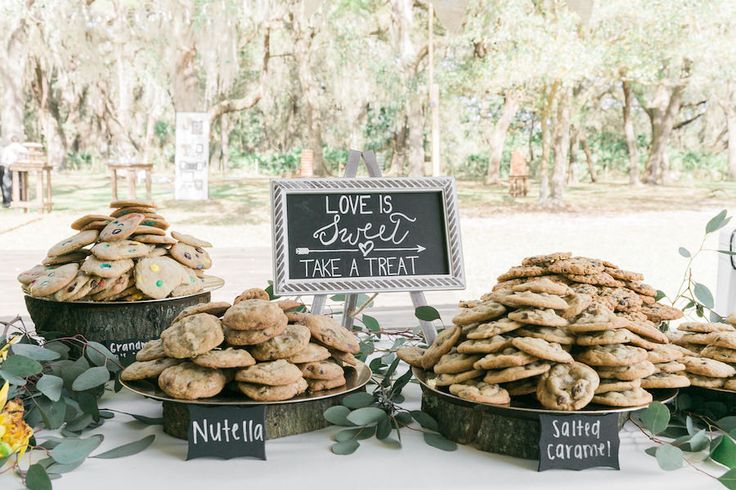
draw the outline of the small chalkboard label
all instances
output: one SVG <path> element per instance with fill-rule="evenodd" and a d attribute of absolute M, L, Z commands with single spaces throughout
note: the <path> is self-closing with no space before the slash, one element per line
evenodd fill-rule
<path fill-rule="evenodd" d="M 111 353 L 116 355 L 123 366 L 127 366 L 135 361 L 135 357 L 138 352 L 149 339 L 119 339 L 117 340 L 106 340 L 101 342 Z"/>
<path fill-rule="evenodd" d="M 341 293 L 379 291 L 404 291 L 458 289 L 465 287 L 455 184 L 451 177 L 430 178 L 311 179 L 281 179 L 272 181 L 275 294 Z"/>
<path fill-rule="evenodd" d="M 248 457 L 266 460 L 265 443 L 266 437 L 265 406 L 244 407 L 226 406 L 205 406 L 189 404 L 188 449 L 187 460 L 204 457 L 211 457 L 225 459 Z"/>
<path fill-rule="evenodd" d="M 544 471 L 550 469 L 564 469 L 579 470 L 597 467 L 610 467 L 619 470 L 619 437 L 618 414 L 598 415 L 554 415 L 540 414 L 541 432 L 539 442 L 540 457 L 538 471 Z"/>

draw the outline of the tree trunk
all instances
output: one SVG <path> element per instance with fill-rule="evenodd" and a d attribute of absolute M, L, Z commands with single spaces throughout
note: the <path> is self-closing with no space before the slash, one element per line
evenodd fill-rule
<path fill-rule="evenodd" d="M 27 40 L 26 21 L 23 17 L 17 28 L 9 37 L 8 43 L 4 46 L 0 46 L 0 85 L 3 89 L 2 96 L 2 103 L 0 107 L 0 128 L 2 132 L 2 145 L 8 145 L 13 137 L 19 142 L 25 141 L 24 120 L 24 78 L 27 59 L 27 51 L 25 45 Z"/>
<path fill-rule="evenodd" d="M 567 170 L 567 180 L 566 182 L 567 186 L 576 185 L 578 181 L 578 175 L 576 167 L 577 165 L 577 156 L 579 144 L 578 129 L 571 125 L 570 130 L 569 160 Z"/>
<path fill-rule="evenodd" d="M 633 97 L 631 85 L 629 81 L 623 81 L 622 86 L 624 98 L 623 113 L 624 134 L 626 139 L 629 162 L 629 183 L 635 186 L 640 185 L 640 176 L 636 138 L 632 117 Z"/>
<path fill-rule="evenodd" d="M 414 18 L 412 0 L 391 0 L 392 18 L 395 28 L 394 44 L 400 61 L 402 85 L 406 87 L 404 109 L 404 127 L 397 128 L 397 132 L 404 132 L 406 136 L 403 140 L 406 147 L 405 155 L 408 165 L 408 176 L 424 176 L 424 119 L 422 109 L 422 100 L 416 89 L 411 88 L 414 84 L 420 62 L 426 53 L 424 49 L 417 51 L 411 38 L 412 26 Z M 392 166 L 391 171 L 396 169 Z"/>
<path fill-rule="evenodd" d="M 318 83 L 314 76 L 310 60 L 313 39 L 316 33 L 311 26 L 303 24 L 306 20 L 293 16 L 293 22 L 295 38 L 294 49 L 294 54 L 297 64 L 297 70 L 304 106 L 307 125 L 307 145 L 313 152 L 314 157 L 313 164 L 314 176 L 328 176 L 329 172 L 324 163 L 322 143 L 322 121 L 318 94 L 319 88 Z"/>
<path fill-rule="evenodd" d="M 489 156 L 488 169 L 486 179 L 486 184 L 495 185 L 500 182 L 500 167 L 503 154 L 504 146 L 510 124 L 518 110 L 519 102 L 517 97 L 513 94 L 507 93 L 504 98 L 504 102 L 500 116 L 497 122 L 491 125 L 489 140 Z"/>
<path fill-rule="evenodd" d="M 404 122 L 399 129 L 394 132 L 392 139 L 392 152 L 389 169 L 384 173 L 388 176 L 397 176 L 403 174 L 403 167 L 406 160 L 406 142 L 407 138 L 406 125 Z"/>
<path fill-rule="evenodd" d="M 580 130 L 578 133 L 578 137 L 581 145 L 583 149 L 586 160 L 586 163 L 590 177 L 592 183 L 596 183 L 597 179 L 594 167 L 594 164 L 592 156 L 592 152 L 588 143 L 587 136 L 584 130 Z"/>
<path fill-rule="evenodd" d="M 651 146 L 644 179 L 646 183 L 653 184 L 661 183 L 667 179 L 667 174 L 669 169 L 667 151 L 668 146 L 675 119 L 680 109 L 684 87 L 680 84 L 671 90 L 660 85 L 657 89 L 652 107 L 647 108 L 647 113 L 650 119 L 651 131 Z"/>
<path fill-rule="evenodd" d="M 195 63 L 196 49 L 193 45 L 188 47 L 182 47 L 177 51 L 178 55 L 175 65 L 175 71 L 172 82 L 172 95 L 174 106 L 176 112 L 196 112 L 204 110 L 203 101 L 199 90 Z"/>
<path fill-rule="evenodd" d="M 554 133 L 554 164 L 551 185 L 551 198 L 557 201 L 562 200 L 565 183 L 565 173 L 568 162 L 568 154 L 570 142 L 570 89 L 564 87 L 559 93 L 559 98 L 557 104 L 557 112 Z"/>
<path fill-rule="evenodd" d="M 728 136 L 728 176 L 729 180 L 736 180 L 736 108 L 729 101 L 725 107 L 726 113 Z"/>
<path fill-rule="evenodd" d="M 221 152 L 220 161 L 220 170 L 223 175 L 226 171 L 229 163 L 229 142 L 230 126 L 229 115 L 226 113 L 221 115 L 220 120 L 220 148 Z"/>
<path fill-rule="evenodd" d="M 542 148 L 541 161 L 539 167 L 540 184 L 539 201 L 544 202 L 549 198 L 549 180 L 548 169 L 551 150 L 552 136 L 551 132 L 552 126 L 553 108 L 559 83 L 555 82 L 550 87 L 545 87 L 543 95 L 543 105 L 540 116 L 542 139 Z"/>

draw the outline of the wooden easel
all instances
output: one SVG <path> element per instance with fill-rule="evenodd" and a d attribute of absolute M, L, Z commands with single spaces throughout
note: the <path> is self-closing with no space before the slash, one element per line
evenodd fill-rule
<path fill-rule="evenodd" d="M 343 178 L 356 178 L 359 165 L 362 158 L 367 168 L 369 176 L 373 178 L 377 178 L 382 177 L 382 173 L 376 159 L 375 153 L 372 151 L 361 152 L 356 150 L 350 150 Z M 351 329 L 353 324 L 354 319 L 351 315 L 357 305 L 358 294 L 347 294 L 345 297 L 342 324 L 346 329 Z M 426 341 L 431 344 L 436 336 L 436 330 L 431 322 L 419 320 Z M 311 311 L 315 314 L 322 314 L 327 300 L 327 295 L 314 295 Z M 409 293 L 414 307 L 427 306 L 427 302 L 423 292 L 419 291 L 413 291 Z"/>

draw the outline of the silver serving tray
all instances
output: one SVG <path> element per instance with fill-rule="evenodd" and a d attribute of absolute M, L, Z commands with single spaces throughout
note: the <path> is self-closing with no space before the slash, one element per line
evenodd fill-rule
<path fill-rule="evenodd" d="M 413 366 L 413 373 L 423 388 L 450 399 L 454 402 L 468 406 L 487 407 L 495 412 L 511 414 L 516 413 L 527 416 L 535 414 L 578 414 L 601 415 L 612 413 L 621 413 L 632 412 L 647 408 L 649 404 L 632 407 L 609 407 L 591 403 L 582 409 L 575 411 L 551 410 L 543 407 L 533 395 L 528 395 L 512 397 L 510 405 L 494 405 L 469 401 L 456 396 L 439 388 L 431 386 L 428 382 L 435 377 L 434 373 Z M 653 401 L 666 403 L 674 399 L 678 392 L 678 389 L 658 389 L 654 390 L 646 390 L 653 394 Z"/>
<path fill-rule="evenodd" d="M 219 395 L 210 398 L 195 400 L 185 400 L 173 398 L 162 391 L 155 382 L 143 381 L 120 381 L 123 386 L 133 392 L 148 398 L 166 402 L 203 405 L 223 405 L 238 406 L 261 405 L 277 405 L 312 401 L 335 397 L 356 391 L 363 387 L 370 381 L 372 374 L 370 368 L 361 362 L 355 367 L 345 366 L 345 378 L 347 382 L 344 386 L 315 393 L 306 392 L 296 397 L 281 401 L 257 401 L 249 399 L 243 394 L 230 390 L 226 387 Z"/>

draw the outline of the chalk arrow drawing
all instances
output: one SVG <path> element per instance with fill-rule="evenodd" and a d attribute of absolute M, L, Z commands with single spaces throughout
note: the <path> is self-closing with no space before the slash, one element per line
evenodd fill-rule
<path fill-rule="evenodd" d="M 331 253 L 342 252 L 349 253 L 351 252 L 355 253 L 362 252 L 358 248 L 352 249 L 348 248 L 344 249 L 311 249 L 307 247 L 296 247 L 296 255 L 306 255 L 318 253 Z M 413 251 L 419 253 L 426 250 L 426 247 L 419 245 L 414 247 L 394 248 L 375 248 L 374 251 L 381 252 Z"/>

